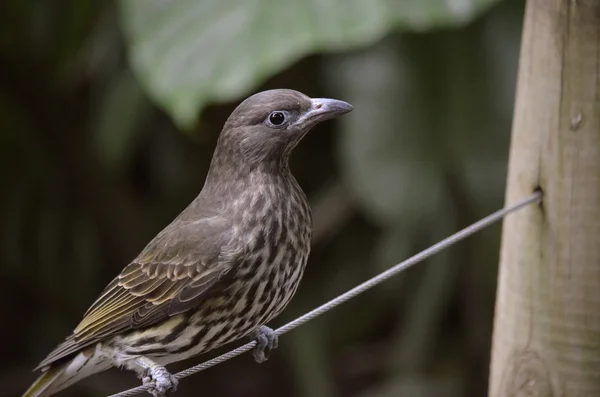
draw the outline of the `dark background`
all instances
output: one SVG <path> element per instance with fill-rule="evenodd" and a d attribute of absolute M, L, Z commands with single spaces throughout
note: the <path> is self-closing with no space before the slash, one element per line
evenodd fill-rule
<path fill-rule="evenodd" d="M 269 88 L 294 88 L 314 97 L 335 97 L 354 104 L 354 113 L 316 128 L 297 149 L 290 164 L 311 201 L 315 220 L 315 240 L 305 277 L 293 302 L 271 326 L 279 326 L 502 206 L 523 6 L 523 1 L 410 1 L 387 4 L 406 19 L 367 36 L 357 32 L 288 52 L 284 62 L 266 59 L 264 68 L 229 91 L 214 87 L 196 102 L 197 120 L 174 117 L 178 97 L 166 98 L 152 89 L 145 71 L 159 66 L 132 51 L 140 39 L 128 23 L 136 1 L 63 1 L 5 0 L 0 6 L 0 297 L 0 378 L 3 396 L 19 396 L 36 377 L 30 370 L 72 330 L 103 287 L 200 191 L 221 126 L 239 101 L 252 93 Z M 248 354 L 182 381 L 177 396 L 373 396 L 482 396 L 486 393 L 499 241 L 498 224 L 280 338 L 280 347 L 266 364 L 256 365 Z M 140 384 L 131 373 L 110 370 L 63 391 L 60 396 L 103 396 Z M 276 55 L 286 53 L 286 34 L 249 29 L 245 35 L 214 37 L 211 43 L 229 56 L 229 65 L 250 68 L 228 45 L 245 39 L 251 50 L 268 39 L 279 39 L 279 44 L 264 47 Z M 266 1 L 256 3 L 268 17 L 279 21 L 299 16 L 298 7 L 317 7 L 320 2 L 298 2 L 289 16 L 271 16 L 283 9 Z M 197 60 L 206 71 L 197 81 L 237 81 L 233 75 L 218 76 L 219 67 L 209 68 L 214 57 Z M 435 5 L 462 6 L 476 3 L 484 5 L 466 17 L 440 14 Z M 173 372 L 207 359 L 211 354 L 169 367 Z M 184 32 L 174 32 L 170 40 L 189 44 Z M 160 18 L 168 18 L 173 2 L 166 2 Z M 218 0 L 205 1 L 208 14 Z M 303 32 L 321 36 L 308 24 Z M 221 14 L 235 11 L 234 1 Z M 364 2 L 366 13 L 377 3 Z M 171 80 L 159 75 L 159 82 L 169 85 Z"/>

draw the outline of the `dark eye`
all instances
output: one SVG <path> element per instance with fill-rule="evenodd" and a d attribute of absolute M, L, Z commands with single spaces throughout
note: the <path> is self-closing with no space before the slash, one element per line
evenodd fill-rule
<path fill-rule="evenodd" d="M 280 111 L 274 111 L 268 116 L 268 120 L 271 125 L 276 126 L 281 126 L 286 120 L 286 115 L 284 112 Z"/>

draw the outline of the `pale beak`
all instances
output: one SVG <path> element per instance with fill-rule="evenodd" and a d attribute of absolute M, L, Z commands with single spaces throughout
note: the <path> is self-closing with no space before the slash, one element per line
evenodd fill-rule
<path fill-rule="evenodd" d="M 311 100 L 313 104 L 313 108 L 309 113 L 315 116 L 321 115 L 327 119 L 335 117 L 349 112 L 353 110 L 353 106 L 346 102 L 340 100 L 325 98 L 313 98 Z"/>
<path fill-rule="evenodd" d="M 302 119 L 307 122 L 314 125 L 316 123 L 334 118 L 338 116 L 349 112 L 353 110 L 353 106 L 346 102 L 340 100 L 325 98 L 312 98 L 312 107 L 309 111 L 305 113 Z"/>

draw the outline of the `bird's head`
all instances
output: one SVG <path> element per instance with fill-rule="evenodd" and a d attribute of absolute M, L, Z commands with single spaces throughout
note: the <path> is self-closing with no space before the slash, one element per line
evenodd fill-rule
<path fill-rule="evenodd" d="M 270 163 L 275 164 L 287 163 L 287 159 L 292 150 L 311 128 L 321 122 L 351 111 L 353 107 L 349 104 L 339 100 L 323 98 L 311 98 L 297 91 L 285 89 L 279 89 L 260 92 L 244 100 L 232 113 L 225 124 L 219 144 L 236 147 L 244 158 L 244 162 L 250 164 Z"/>

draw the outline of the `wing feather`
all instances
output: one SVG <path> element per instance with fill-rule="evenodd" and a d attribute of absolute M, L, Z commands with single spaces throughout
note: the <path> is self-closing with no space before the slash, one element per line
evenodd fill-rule
<path fill-rule="evenodd" d="M 105 300 L 105 304 L 100 306 L 85 316 L 76 329 L 75 332 L 76 333 L 88 323 L 90 323 L 106 315 L 111 312 L 116 311 L 136 298 L 136 297 L 128 293 L 127 290 L 120 288 L 114 288 L 114 294 L 113 294 Z"/>
<path fill-rule="evenodd" d="M 156 237 L 133 262 L 124 268 L 120 275 L 111 282 L 88 310 L 74 332 L 45 359 L 37 368 L 41 368 L 72 354 L 85 347 L 117 334 L 147 327 L 165 320 L 171 316 L 193 309 L 200 305 L 208 292 L 227 285 L 224 277 L 235 264 L 237 257 L 243 250 L 235 248 L 228 232 L 229 226 L 224 218 L 211 217 L 203 224 L 199 221 L 183 223 L 174 222 Z"/>
<path fill-rule="evenodd" d="M 148 294 L 146 298 L 151 301 L 156 305 L 160 305 L 169 300 L 176 295 L 178 291 L 181 291 L 186 284 L 190 281 L 186 279 L 180 279 L 174 283 L 166 284 L 166 283 L 157 288 L 153 291 Z"/>

